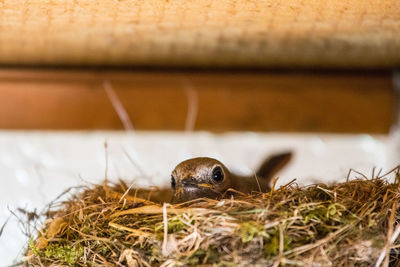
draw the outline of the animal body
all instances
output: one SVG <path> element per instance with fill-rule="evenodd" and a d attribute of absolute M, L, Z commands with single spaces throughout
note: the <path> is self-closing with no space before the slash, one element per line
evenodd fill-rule
<path fill-rule="evenodd" d="M 292 157 L 292 152 L 273 155 L 266 159 L 255 174 L 251 176 L 239 176 L 229 171 L 227 167 L 217 160 L 212 158 L 205 157 L 193 158 L 182 162 L 176 166 L 171 175 L 171 185 L 173 192 L 172 202 L 177 203 L 205 197 L 210 198 L 217 199 L 225 195 L 230 188 L 244 193 L 249 193 L 253 191 L 259 191 L 266 192 L 270 190 L 270 181 L 276 173 L 286 165 Z"/>

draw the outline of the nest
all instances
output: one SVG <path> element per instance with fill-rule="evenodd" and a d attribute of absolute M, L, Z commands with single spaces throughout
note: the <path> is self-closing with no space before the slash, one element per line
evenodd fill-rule
<path fill-rule="evenodd" d="M 367 179 L 361 178 L 330 186 L 323 184 L 301 187 L 293 182 L 267 193 L 240 194 L 219 200 L 205 199 L 174 205 L 161 202 L 168 192 L 164 190 L 128 190 L 123 181 L 116 185 L 104 184 L 82 189 L 67 200 L 51 206 L 45 215 L 47 220 L 35 236 L 30 239 L 24 262 L 25 266 L 180 266 L 198 265 L 229 266 L 277 266 L 281 265 L 300 266 L 398 266 L 400 262 L 400 207 L 400 177 L 396 171 L 395 181 L 391 182 L 382 177 Z"/>

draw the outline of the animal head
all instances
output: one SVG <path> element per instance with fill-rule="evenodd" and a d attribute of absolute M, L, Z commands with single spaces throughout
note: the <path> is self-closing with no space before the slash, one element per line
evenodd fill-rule
<path fill-rule="evenodd" d="M 203 157 L 186 160 L 176 166 L 171 175 L 171 186 L 174 192 L 173 202 L 183 202 L 202 197 L 217 198 L 223 194 L 230 186 L 230 172 L 222 163 L 215 159 Z"/>

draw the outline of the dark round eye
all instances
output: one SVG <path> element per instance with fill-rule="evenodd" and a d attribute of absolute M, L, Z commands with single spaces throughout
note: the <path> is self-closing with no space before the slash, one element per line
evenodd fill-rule
<path fill-rule="evenodd" d="M 222 168 L 218 166 L 216 167 L 212 170 L 212 179 L 217 182 L 222 182 L 224 178 L 224 174 Z"/>
<path fill-rule="evenodd" d="M 171 187 L 174 188 L 175 188 L 176 184 L 176 181 L 174 177 L 172 175 L 171 177 Z"/>

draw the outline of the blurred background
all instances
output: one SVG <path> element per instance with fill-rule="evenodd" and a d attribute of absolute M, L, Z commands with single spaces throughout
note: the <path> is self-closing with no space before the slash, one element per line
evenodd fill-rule
<path fill-rule="evenodd" d="M 252 174 L 265 157 L 274 153 L 291 150 L 296 156 L 279 175 L 278 185 L 282 185 L 296 178 L 299 184 L 340 182 L 345 180 L 351 167 L 370 177 L 388 171 L 399 164 L 399 106 L 400 74 L 395 70 L 400 64 L 400 2 L 396 0 L 367 1 L 351 0 L 302 1 L 244 0 L 227 1 L 197 0 L 191 1 L 135 0 L 113 1 L 89 0 L 28 1 L 2 0 L 0 6 L 0 226 L 0 266 L 10 265 L 24 249 L 27 239 L 17 218 L 11 214 L 21 208 L 31 211 L 39 211 L 50 201 L 71 186 L 100 182 L 105 178 L 106 154 L 108 158 L 108 177 L 114 181 L 121 178 L 138 186 L 168 186 L 171 169 L 182 160 L 197 156 L 215 157 L 239 174 Z"/>

